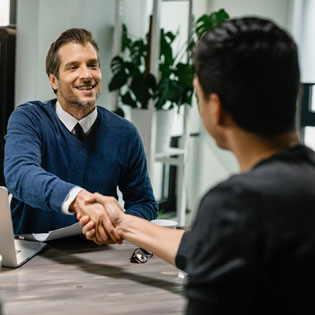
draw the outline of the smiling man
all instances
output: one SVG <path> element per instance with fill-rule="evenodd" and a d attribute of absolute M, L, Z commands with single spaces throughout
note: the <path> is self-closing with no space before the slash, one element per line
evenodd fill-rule
<path fill-rule="evenodd" d="M 82 215 L 89 214 L 99 226 L 98 238 L 110 242 L 121 242 L 114 229 L 104 229 L 105 222 L 110 225 L 106 213 L 99 204 L 86 202 L 91 198 L 91 193 L 97 192 L 117 199 L 117 186 L 121 190 L 125 203 L 125 208 L 127 213 L 151 220 L 157 216 L 157 204 L 154 198 L 146 166 L 146 160 L 141 140 L 134 126 L 128 121 L 117 116 L 104 108 L 96 106 L 96 101 L 100 93 L 102 80 L 97 45 L 90 32 L 83 29 L 70 29 L 65 31 L 51 45 L 46 58 L 46 70 L 50 84 L 56 94 L 56 98 L 45 102 L 35 101 L 20 105 L 13 113 L 8 124 L 8 131 L 6 137 L 4 170 L 7 187 L 13 196 L 11 203 L 12 214 L 15 233 L 39 233 L 67 226 L 76 222 L 75 212 Z"/>

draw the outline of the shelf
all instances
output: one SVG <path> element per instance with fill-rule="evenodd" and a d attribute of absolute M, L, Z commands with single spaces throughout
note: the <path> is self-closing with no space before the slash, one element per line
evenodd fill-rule
<path fill-rule="evenodd" d="M 155 154 L 155 160 L 156 162 L 160 162 L 165 164 L 178 165 L 184 165 L 184 157 L 186 153 L 184 149 L 174 148 L 170 148 L 168 151 Z"/>
<path fill-rule="evenodd" d="M 166 152 L 156 153 L 155 154 L 155 158 L 159 158 L 170 157 L 177 155 L 183 155 L 185 154 L 185 150 L 184 149 L 176 148 L 169 148 Z"/>

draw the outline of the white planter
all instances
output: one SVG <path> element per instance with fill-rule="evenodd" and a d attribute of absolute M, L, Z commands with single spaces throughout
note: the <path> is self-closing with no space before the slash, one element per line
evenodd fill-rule
<path fill-rule="evenodd" d="M 158 153 L 165 152 L 169 149 L 173 126 L 175 119 L 176 111 L 177 110 L 173 109 L 172 110 L 168 110 L 164 111 L 163 110 L 159 111 L 156 112 L 156 152 Z"/>
<path fill-rule="evenodd" d="M 174 119 L 175 121 L 176 110 L 160 111 L 155 111 L 156 119 L 156 152 L 158 153 L 167 151 L 170 145 L 170 141 L 173 127 Z M 150 133 L 151 124 L 149 111 L 144 109 L 136 109 L 132 108 L 130 113 L 130 119 L 137 129 L 143 143 L 145 152 L 148 155 L 150 149 L 151 139 L 150 140 L 151 131 Z"/>
<path fill-rule="evenodd" d="M 146 155 L 148 155 L 150 148 L 151 139 L 150 138 L 151 132 L 149 132 L 150 128 L 151 128 L 149 111 L 144 109 L 141 109 L 131 108 L 130 115 L 131 120 L 137 129 L 140 136 L 141 137 Z"/>

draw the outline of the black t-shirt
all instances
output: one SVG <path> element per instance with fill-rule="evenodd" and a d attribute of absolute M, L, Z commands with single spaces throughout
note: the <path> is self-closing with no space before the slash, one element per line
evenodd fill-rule
<path fill-rule="evenodd" d="M 186 288 L 188 303 L 186 314 L 267 314 L 275 312 L 279 314 L 302 314 L 306 308 L 311 308 L 309 314 L 315 313 L 315 153 L 303 145 L 297 145 L 274 155 L 270 158 L 260 162 L 249 172 L 234 176 L 209 191 L 202 200 L 191 232 L 184 235 L 176 259 L 177 267 L 184 269 L 185 257 L 188 257 L 187 271 L 188 277 Z"/>

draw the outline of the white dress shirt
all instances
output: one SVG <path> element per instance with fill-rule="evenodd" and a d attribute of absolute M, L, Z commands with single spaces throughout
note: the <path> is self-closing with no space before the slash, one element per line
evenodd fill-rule
<path fill-rule="evenodd" d="M 74 128 L 78 122 L 83 129 L 85 135 L 89 134 L 93 125 L 97 118 L 97 109 L 95 108 L 91 113 L 80 120 L 78 120 L 67 112 L 62 108 L 57 100 L 55 107 L 55 111 L 57 116 L 66 128 L 73 134 L 75 134 Z M 71 189 L 62 204 L 61 209 L 63 213 L 68 214 L 74 214 L 69 212 L 69 207 L 76 197 L 80 191 L 85 190 L 77 185 Z"/>

